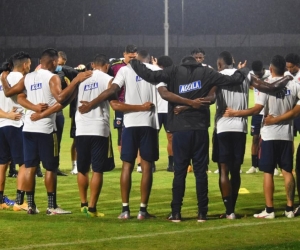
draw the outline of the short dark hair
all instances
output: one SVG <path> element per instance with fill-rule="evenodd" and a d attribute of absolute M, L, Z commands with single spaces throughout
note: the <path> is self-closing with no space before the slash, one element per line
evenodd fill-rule
<path fill-rule="evenodd" d="M 271 60 L 271 65 L 272 65 L 274 69 L 276 74 L 280 76 L 282 76 L 284 74 L 286 67 L 286 62 L 283 56 L 279 55 L 275 55 Z"/>
<path fill-rule="evenodd" d="M 125 47 L 125 52 L 128 53 L 136 53 L 138 50 L 136 45 L 132 44 L 128 45 Z"/>
<path fill-rule="evenodd" d="M 58 51 L 58 56 L 65 60 L 66 62 L 67 60 L 67 56 L 65 52 L 63 51 Z"/>
<path fill-rule="evenodd" d="M 199 53 L 203 53 L 201 54 L 205 55 L 205 51 L 201 48 L 196 48 L 191 51 L 191 55 L 198 54 Z"/>
<path fill-rule="evenodd" d="M 143 58 L 144 59 L 145 59 L 150 56 L 149 52 L 146 50 L 140 50 L 138 53 L 139 57 Z"/>
<path fill-rule="evenodd" d="M 300 58 L 298 54 L 292 53 L 288 53 L 290 54 L 286 55 L 285 59 L 287 63 L 291 63 L 295 65 L 299 65 L 300 61 Z"/>
<path fill-rule="evenodd" d="M 93 60 L 93 63 L 100 66 L 104 66 L 104 65 L 109 63 L 107 56 L 103 54 L 96 54 Z"/>
<path fill-rule="evenodd" d="M 47 48 L 49 49 L 44 50 L 41 55 L 41 59 L 42 58 L 46 56 L 50 57 L 51 58 L 58 57 L 58 51 L 52 48 Z"/>
<path fill-rule="evenodd" d="M 14 67 L 17 66 L 18 66 L 24 62 L 26 60 L 31 59 L 30 55 L 27 53 L 23 51 L 19 51 L 21 52 L 18 52 L 11 57 L 12 62 Z"/>
<path fill-rule="evenodd" d="M 92 66 L 90 65 L 93 63 L 90 62 L 85 65 L 87 71 L 88 70 L 93 70 Z"/>
<path fill-rule="evenodd" d="M 167 56 L 160 56 L 157 60 L 157 65 L 163 68 L 169 67 L 169 66 L 173 65 L 173 61 L 172 61 L 171 57 Z"/>
<path fill-rule="evenodd" d="M 224 51 L 220 53 L 218 58 L 221 59 L 223 59 L 224 63 L 229 66 L 230 65 L 234 64 L 233 63 L 233 58 L 231 53 L 227 51 Z"/>
<path fill-rule="evenodd" d="M 258 72 L 263 70 L 263 65 L 262 61 L 258 60 L 254 61 L 253 61 L 251 66 L 253 71 Z"/>
<path fill-rule="evenodd" d="M 181 63 L 181 64 L 188 63 L 197 63 L 196 59 L 192 56 L 186 56 L 182 58 Z"/>

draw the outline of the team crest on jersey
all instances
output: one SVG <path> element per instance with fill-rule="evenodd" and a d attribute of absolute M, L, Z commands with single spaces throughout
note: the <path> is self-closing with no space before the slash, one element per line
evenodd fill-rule
<path fill-rule="evenodd" d="M 98 88 L 98 82 L 93 82 L 95 83 L 85 85 L 84 87 L 84 91 L 87 91 Z"/>
<path fill-rule="evenodd" d="M 136 82 L 142 81 L 142 78 L 140 76 L 136 76 Z"/>
<path fill-rule="evenodd" d="M 42 89 L 42 83 L 33 83 L 35 84 L 31 85 L 31 91 L 38 90 L 38 89 Z"/>
<path fill-rule="evenodd" d="M 201 89 L 202 87 L 200 79 L 199 81 L 196 81 L 188 84 L 182 85 L 179 86 L 179 93 L 185 93 L 197 90 L 197 89 Z"/>

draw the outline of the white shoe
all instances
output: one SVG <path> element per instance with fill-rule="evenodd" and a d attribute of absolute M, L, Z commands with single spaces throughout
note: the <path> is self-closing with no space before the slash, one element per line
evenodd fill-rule
<path fill-rule="evenodd" d="M 251 166 L 247 172 L 246 170 L 246 174 L 250 174 L 258 172 L 258 169 L 257 168 L 252 166 L 252 168 Z"/>
<path fill-rule="evenodd" d="M 219 172 L 219 169 L 218 169 L 213 172 L 216 174 L 220 173 Z"/>
<path fill-rule="evenodd" d="M 300 215 L 300 206 L 297 206 L 294 211 L 295 212 L 293 212 L 295 216 L 296 216 Z"/>
<path fill-rule="evenodd" d="M 240 170 L 240 174 L 244 171 Z"/>
<path fill-rule="evenodd" d="M 295 216 L 294 212 L 292 211 L 286 212 L 288 211 L 284 211 L 284 215 L 288 218 L 294 218 Z"/>
<path fill-rule="evenodd" d="M 212 173 L 212 171 L 211 170 L 207 170 L 207 173 Z"/>
<path fill-rule="evenodd" d="M 72 169 L 70 173 L 73 175 L 77 175 L 78 174 L 77 165 L 73 165 Z"/>
<path fill-rule="evenodd" d="M 226 214 L 226 218 L 232 220 L 236 219 L 236 215 L 233 213 L 232 213 L 229 215 Z"/>
<path fill-rule="evenodd" d="M 47 208 L 46 214 L 49 215 L 57 215 L 66 214 L 70 214 L 73 212 L 64 210 L 62 208 L 58 207 L 57 208 L 53 209 L 55 208 Z"/>
<path fill-rule="evenodd" d="M 266 209 L 261 212 L 262 213 L 252 215 L 256 218 L 272 219 L 276 218 L 275 217 L 275 213 L 274 212 L 268 213 L 267 214 L 266 210 Z"/>
<path fill-rule="evenodd" d="M 137 166 L 137 172 L 142 173 L 142 169 L 141 166 Z"/>
<path fill-rule="evenodd" d="M 279 172 L 277 168 L 275 168 L 274 171 L 274 176 L 278 176 L 279 174 Z"/>

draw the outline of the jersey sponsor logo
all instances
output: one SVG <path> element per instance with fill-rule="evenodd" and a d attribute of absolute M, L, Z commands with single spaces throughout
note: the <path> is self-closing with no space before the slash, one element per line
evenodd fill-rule
<path fill-rule="evenodd" d="M 140 76 L 136 76 L 136 82 L 142 81 L 142 78 Z"/>
<path fill-rule="evenodd" d="M 276 98 L 281 99 L 283 99 L 285 95 L 286 96 L 290 96 L 291 94 L 291 90 L 287 89 L 285 91 L 281 91 L 277 93 L 276 94 Z"/>
<path fill-rule="evenodd" d="M 201 81 L 199 80 L 188 84 L 182 85 L 179 86 L 179 93 L 185 93 L 197 90 L 202 88 Z"/>
<path fill-rule="evenodd" d="M 88 91 L 98 88 L 98 82 L 93 82 L 95 83 L 85 85 L 84 87 L 84 91 Z"/>
<path fill-rule="evenodd" d="M 38 89 L 42 89 L 42 83 L 34 83 L 35 84 L 31 85 L 31 88 L 30 86 L 31 91 L 38 90 Z"/>

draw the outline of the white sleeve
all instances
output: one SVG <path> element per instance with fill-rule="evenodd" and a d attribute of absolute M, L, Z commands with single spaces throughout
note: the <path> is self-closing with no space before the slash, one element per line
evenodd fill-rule
<path fill-rule="evenodd" d="M 156 89 L 158 89 L 160 87 L 167 87 L 167 84 L 163 82 L 160 82 L 160 83 L 156 85 Z"/>
<path fill-rule="evenodd" d="M 113 83 L 119 85 L 120 89 L 121 88 L 125 85 L 125 70 L 124 72 L 125 67 L 121 67 L 123 68 L 120 68 L 116 76 L 113 81 Z"/>
<path fill-rule="evenodd" d="M 256 98 L 255 104 L 259 104 L 260 105 L 265 106 L 266 102 L 268 98 L 268 94 L 260 92 L 259 93 Z"/>

